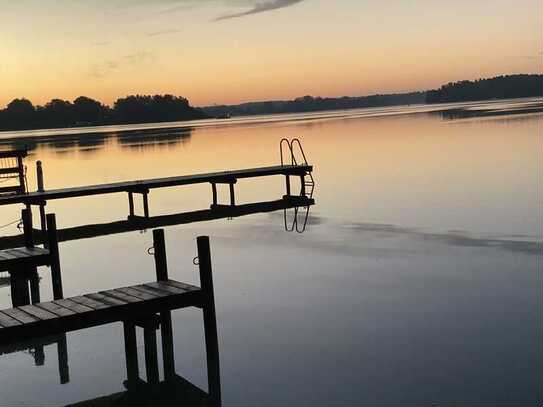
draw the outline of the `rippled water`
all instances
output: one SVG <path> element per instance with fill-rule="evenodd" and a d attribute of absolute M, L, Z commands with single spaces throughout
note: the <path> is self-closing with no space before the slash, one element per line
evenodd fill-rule
<path fill-rule="evenodd" d="M 46 188 L 53 188 L 278 164 L 281 137 L 300 137 L 318 183 L 305 234 L 285 231 L 283 211 L 166 227 L 166 236 L 171 278 L 199 285 L 197 270 L 193 264 L 196 235 L 211 235 L 220 351 L 223 406 L 267 406 L 290 405 L 333 406 L 357 405 L 380 406 L 539 406 L 543 401 L 540 375 L 543 370 L 543 306 L 540 293 L 543 288 L 543 204 L 542 179 L 543 127 L 542 100 L 529 100 L 438 106 L 416 106 L 185 123 L 160 125 L 160 129 L 132 127 L 81 129 L 67 131 L 0 133 L 1 146 L 31 148 L 27 161 L 29 182 L 34 190 L 35 160 L 44 161 Z M 0 382 L 2 405 L 63 405 L 122 391 L 126 376 L 121 323 L 67 334 L 70 383 L 59 384 L 56 345 L 45 346 L 45 366 L 34 366 L 34 357 L 27 350 L 1 355 Z M 150 231 L 137 231 L 61 243 L 65 297 L 154 280 L 153 260 L 146 254 L 152 238 Z M 178 373 L 199 386 L 206 387 L 203 329 L 200 310 L 174 311 L 175 362 Z M 47 211 L 56 213 L 60 228 L 126 219 L 128 206 L 125 194 L 48 202 Z M 152 191 L 150 195 L 151 216 L 208 208 L 212 189 L 203 185 Z M 284 179 L 276 177 L 241 182 L 235 187 L 240 204 L 278 199 L 284 194 Z M 18 218 L 21 207 L 0 207 L 1 225 Z M 46 268 L 41 271 L 42 299 L 50 299 L 50 279 Z M 11 306 L 9 285 L 0 288 L 0 306 Z M 1 230 L 3 237 L 18 233 L 14 225 Z"/>

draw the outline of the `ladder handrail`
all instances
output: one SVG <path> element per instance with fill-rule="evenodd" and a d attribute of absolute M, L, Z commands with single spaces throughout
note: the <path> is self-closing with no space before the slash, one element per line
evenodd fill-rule
<path fill-rule="evenodd" d="M 305 153 L 303 149 L 300 140 L 297 138 L 293 138 L 295 139 L 292 139 L 290 144 L 291 146 L 291 150 L 293 158 L 294 158 L 294 147 L 295 143 L 297 144 L 300 151 L 304 160 L 305 165 L 308 165 L 307 159 L 305 155 Z"/>

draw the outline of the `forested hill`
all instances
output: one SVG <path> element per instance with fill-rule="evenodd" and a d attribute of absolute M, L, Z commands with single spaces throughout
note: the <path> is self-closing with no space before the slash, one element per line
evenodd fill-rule
<path fill-rule="evenodd" d="M 440 103 L 470 101 L 493 99 L 504 99 L 543 96 L 543 75 L 535 75 L 522 74 L 518 75 L 499 76 L 487 79 L 480 79 L 472 81 L 462 81 L 453 83 L 449 83 L 436 90 L 427 91 L 426 100 L 427 103 Z"/>

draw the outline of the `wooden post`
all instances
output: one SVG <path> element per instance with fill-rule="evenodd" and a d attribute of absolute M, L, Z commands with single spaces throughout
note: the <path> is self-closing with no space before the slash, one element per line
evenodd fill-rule
<path fill-rule="evenodd" d="M 134 217 L 134 203 L 133 192 L 128 192 L 129 211 L 129 217 Z"/>
<path fill-rule="evenodd" d="M 15 291 L 19 305 L 26 305 L 31 303 L 31 298 L 29 290 L 29 283 L 32 289 L 32 303 L 37 295 L 39 299 L 39 286 L 36 294 L 36 286 L 35 282 L 38 278 L 37 273 L 37 267 L 30 267 L 30 268 L 18 270 L 11 274 L 11 279 L 12 283 L 15 283 Z M 21 215 L 23 222 L 23 226 L 25 247 L 30 248 L 34 247 L 33 229 L 32 220 L 32 212 L 28 209 L 23 209 Z"/>
<path fill-rule="evenodd" d="M 165 381 L 172 380 L 175 378 L 175 361 L 174 356 L 173 333 L 172 323 L 171 316 L 171 311 L 164 311 L 160 313 L 161 323 L 161 334 L 162 344 L 163 362 Z"/>
<path fill-rule="evenodd" d="M 34 243 L 33 232 L 32 215 L 31 211 L 27 209 L 23 209 L 21 213 L 22 220 L 23 222 L 23 226 L 25 246 L 30 248 L 34 247 Z"/>
<path fill-rule="evenodd" d="M 63 299 L 63 293 L 61 271 L 59 254 L 58 237 L 57 235 L 56 218 L 54 214 L 49 214 L 46 216 L 47 222 L 48 238 L 50 255 L 51 257 L 51 265 L 50 263 L 51 271 L 54 300 Z"/>
<path fill-rule="evenodd" d="M 46 223 L 45 204 L 45 200 L 39 204 L 40 221 L 43 241 L 46 242 L 46 227 L 47 227 Z M 42 163 L 41 161 L 37 161 L 36 165 L 37 181 L 37 188 L 38 192 L 44 192 L 44 181 Z"/>
<path fill-rule="evenodd" d="M 305 173 L 304 175 L 300 175 L 301 189 L 300 195 L 302 196 L 306 196 L 305 178 Z"/>
<path fill-rule="evenodd" d="M 216 206 L 218 202 L 218 198 L 217 189 L 216 183 L 211 183 L 212 188 L 213 202 L 213 206 Z"/>
<path fill-rule="evenodd" d="M 10 283 L 11 289 L 12 303 L 13 307 L 17 307 L 30 304 L 30 297 L 28 285 L 28 281 L 25 274 L 25 270 L 19 270 L 10 271 Z"/>
<path fill-rule="evenodd" d="M 168 276 L 167 261 L 165 243 L 164 229 L 154 229 L 153 232 L 153 238 L 154 256 L 156 269 L 156 273 L 157 281 L 164 281 L 168 280 Z"/>
<path fill-rule="evenodd" d="M 34 357 L 35 365 L 38 366 L 43 366 L 45 362 L 45 359 L 44 346 L 40 344 L 41 345 L 37 345 L 34 349 Z"/>
<path fill-rule="evenodd" d="M 68 383 L 70 379 L 69 376 L 69 371 L 68 358 L 66 333 L 59 335 L 57 343 L 58 361 L 60 384 L 64 384 Z"/>
<path fill-rule="evenodd" d="M 30 272 L 29 278 L 31 301 L 32 304 L 40 303 L 41 301 L 40 294 L 39 281 L 39 277 L 38 273 L 36 269 L 35 269 Z"/>
<path fill-rule="evenodd" d="M 235 206 L 235 197 L 234 182 L 233 182 L 229 184 L 230 190 L 230 204 L 231 206 Z"/>
<path fill-rule="evenodd" d="M 155 325 L 152 323 L 148 323 L 144 328 L 144 338 L 145 358 L 146 370 L 147 382 L 152 385 L 156 385 L 159 384 L 158 351 L 157 353 L 157 342 Z"/>
<path fill-rule="evenodd" d="M 220 405 L 221 401 L 220 378 L 218 339 L 215 310 L 211 260 L 209 237 L 205 236 L 199 236 L 197 240 L 199 267 L 201 287 L 203 294 L 203 310 L 206 351 L 208 378 L 208 386 L 211 399 L 215 405 Z"/>
<path fill-rule="evenodd" d="M 125 353 L 127 373 L 128 389 L 131 390 L 136 387 L 139 381 L 139 368 L 138 363 L 137 342 L 135 324 L 129 321 L 124 321 L 123 324 L 124 331 Z"/>
<path fill-rule="evenodd" d="M 149 210 L 148 195 L 148 191 L 144 191 L 143 194 L 143 202 L 144 214 L 145 218 L 148 218 L 149 216 Z"/>

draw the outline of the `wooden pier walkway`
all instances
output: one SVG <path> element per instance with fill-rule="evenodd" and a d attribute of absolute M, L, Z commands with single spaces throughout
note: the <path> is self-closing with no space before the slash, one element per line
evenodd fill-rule
<path fill-rule="evenodd" d="M 21 341 L 33 338 L 37 335 L 53 335 L 124 320 L 132 316 L 155 313 L 165 310 L 170 310 L 192 306 L 202 307 L 202 289 L 172 280 L 166 280 L 92 293 L 69 298 L 6 309 L 0 311 L 0 344 L 8 343 L 14 340 Z"/>
<path fill-rule="evenodd" d="M 277 175 L 292 176 L 303 176 L 314 169 L 311 165 L 285 165 L 283 166 L 274 166 L 218 172 L 150 179 L 75 187 L 31 192 L 24 194 L 19 194 L 0 196 L 0 206 L 14 204 L 37 205 L 52 200 L 108 194 L 125 192 L 146 194 L 153 189 L 205 183 L 216 184 L 235 184 L 238 179 L 242 179 Z"/>

